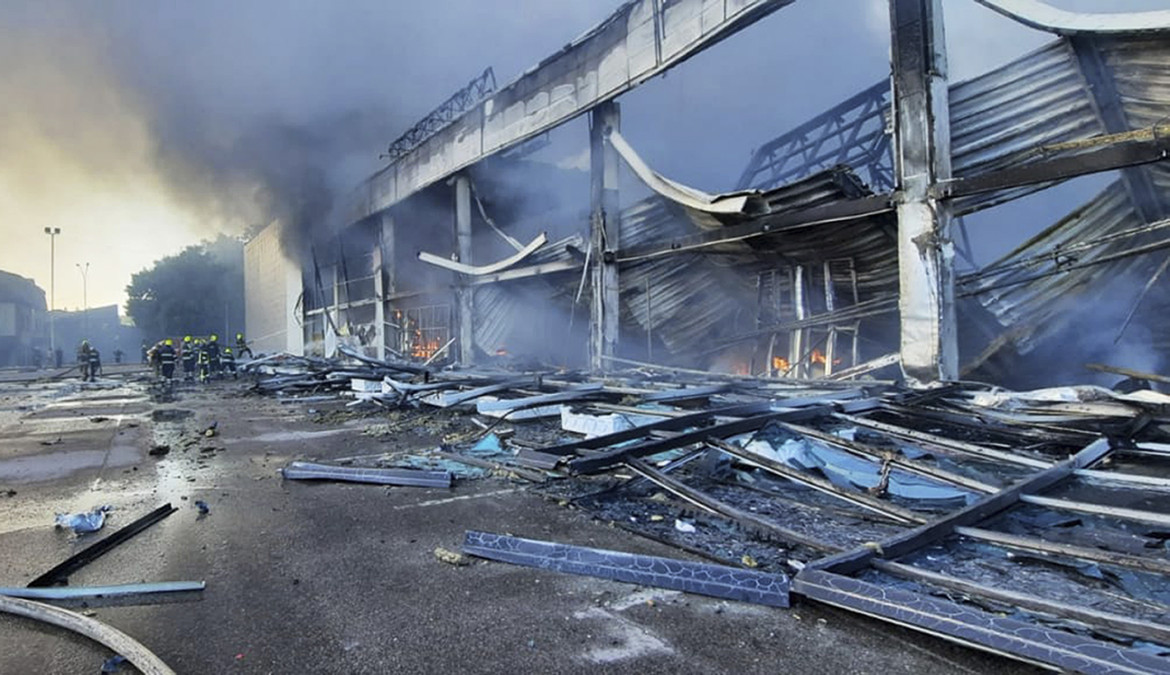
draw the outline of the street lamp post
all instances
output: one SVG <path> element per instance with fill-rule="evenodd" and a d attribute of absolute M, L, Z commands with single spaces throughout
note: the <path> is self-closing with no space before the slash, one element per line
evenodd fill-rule
<path fill-rule="evenodd" d="M 55 355 L 55 337 L 53 312 L 55 309 L 55 237 L 61 233 L 59 226 L 55 228 L 45 227 L 44 232 L 50 236 L 51 248 L 51 277 L 50 300 L 49 325 L 50 329 L 50 349 Z"/>
<path fill-rule="evenodd" d="M 89 339 L 88 318 L 87 281 L 88 270 L 90 262 L 85 262 L 84 267 L 79 263 L 75 264 L 83 278 L 83 331 L 85 339 Z"/>

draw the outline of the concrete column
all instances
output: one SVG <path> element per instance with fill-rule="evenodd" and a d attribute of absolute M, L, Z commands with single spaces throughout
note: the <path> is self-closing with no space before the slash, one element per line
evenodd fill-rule
<path fill-rule="evenodd" d="M 455 210 L 457 253 L 459 262 L 472 265 L 472 237 L 471 196 L 470 183 L 466 176 L 460 175 L 455 180 Z M 457 292 L 458 306 L 458 330 L 459 362 L 464 365 L 470 365 L 474 360 L 474 321 L 473 288 L 466 284 L 466 279 L 460 276 Z"/>
<path fill-rule="evenodd" d="M 372 262 L 374 286 L 374 296 L 376 300 L 374 321 L 375 327 L 375 338 L 374 342 L 376 359 L 385 359 L 385 307 L 384 302 L 383 263 L 381 239 L 382 231 L 380 219 L 370 226 L 375 235 L 375 245 L 372 254 Z"/>
<path fill-rule="evenodd" d="M 901 355 L 904 374 L 913 385 L 957 378 L 958 370 L 957 336 L 954 301 L 953 245 L 949 238 L 950 206 L 929 196 L 933 185 L 951 178 L 950 139 L 946 57 L 941 0 L 890 0 L 895 136 L 895 163 L 899 198 L 897 206 L 900 285 Z"/>
<path fill-rule="evenodd" d="M 399 348 L 398 344 L 390 345 L 391 336 L 387 330 L 388 317 L 393 321 L 393 303 L 389 299 L 396 291 L 396 271 L 394 219 L 388 211 L 379 215 L 379 244 L 377 258 L 379 265 L 379 272 L 376 276 L 376 289 L 378 300 L 376 316 L 378 325 L 377 333 L 378 347 L 378 358 L 386 359 L 388 344 L 393 351 Z"/>
<path fill-rule="evenodd" d="M 591 189 L 591 229 L 593 252 L 593 301 L 591 305 L 590 362 L 592 370 L 599 371 L 611 366 L 603 357 L 615 355 L 619 337 L 620 311 L 618 266 L 613 256 L 620 244 L 620 211 L 618 185 L 619 173 L 619 157 L 608 140 L 609 130 L 620 130 L 620 108 L 616 102 L 610 101 L 597 106 L 590 113 Z"/>

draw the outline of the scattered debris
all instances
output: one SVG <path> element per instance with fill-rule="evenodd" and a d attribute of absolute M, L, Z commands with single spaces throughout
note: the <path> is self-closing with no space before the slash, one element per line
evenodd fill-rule
<path fill-rule="evenodd" d="M 127 660 L 123 655 L 116 655 L 104 661 L 101 667 L 101 673 L 114 673 L 119 671 L 121 665 L 127 661 Z"/>
<path fill-rule="evenodd" d="M 429 471 L 413 469 L 386 469 L 337 466 L 295 461 L 281 470 L 284 478 L 292 480 L 325 480 L 421 487 L 452 487 L 453 475 L 447 471 Z"/>
<path fill-rule="evenodd" d="M 73 514 L 57 514 L 55 520 L 56 528 L 70 528 L 75 534 L 91 533 L 100 530 L 104 525 L 106 514 L 112 507 L 107 505 L 96 507 L 88 512 Z"/>
<path fill-rule="evenodd" d="M 778 607 L 788 607 L 788 581 L 785 576 L 695 562 L 568 545 L 468 530 L 462 549 L 464 553 L 492 560 L 556 571 L 602 578 Z"/>
<path fill-rule="evenodd" d="M 166 444 L 155 444 L 148 452 L 149 455 L 159 457 L 167 455 L 171 450 L 171 446 Z"/>
<path fill-rule="evenodd" d="M 56 600 L 90 598 L 111 598 L 155 594 L 196 592 L 204 590 L 206 582 L 182 581 L 162 582 L 100 586 L 60 586 L 31 588 L 25 587 L 0 587 L 0 596 L 41 600 Z"/>
<path fill-rule="evenodd" d="M 436 559 L 447 564 L 458 566 L 466 566 L 471 564 L 471 559 L 462 553 L 449 550 L 443 547 L 436 547 L 433 553 Z"/>
<path fill-rule="evenodd" d="M 201 500 L 195 500 L 194 505 L 197 509 L 201 515 L 206 515 L 210 513 L 210 507 L 205 501 Z"/>
<path fill-rule="evenodd" d="M 69 575 L 76 571 L 178 510 L 167 503 L 112 533 L 108 536 L 73 555 L 48 571 L 29 582 L 28 588 L 44 587 L 67 582 Z"/>

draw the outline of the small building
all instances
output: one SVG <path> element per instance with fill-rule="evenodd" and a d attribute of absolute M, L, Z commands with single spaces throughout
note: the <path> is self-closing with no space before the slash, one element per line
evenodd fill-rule
<path fill-rule="evenodd" d="M 38 287 L 33 280 L 0 270 L 0 367 L 36 365 L 37 359 L 37 349 L 44 357 L 47 344 L 45 322 L 46 303 L 44 290 Z"/>

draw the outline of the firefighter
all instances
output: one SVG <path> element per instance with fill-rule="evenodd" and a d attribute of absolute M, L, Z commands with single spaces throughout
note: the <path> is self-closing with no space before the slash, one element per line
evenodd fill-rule
<path fill-rule="evenodd" d="M 208 353 L 210 373 L 214 377 L 218 377 L 220 373 L 220 351 L 217 334 L 212 333 L 204 347 Z"/>
<path fill-rule="evenodd" d="M 197 358 L 197 349 L 190 335 L 186 335 L 183 339 L 181 353 L 184 381 L 193 382 L 194 380 Z"/>
<path fill-rule="evenodd" d="M 87 340 L 83 339 L 80 344 L 77 351 L 77 361 L 79 368 L 82 382 L 89 380 L 89 353 L 91 348 Z"/>
<path fill-rule="evenodd" d="M 160 350 L 164 343 L 164 340 L 159 340 L 151 346 L 147 353 L 147 357 L 156 378 L 161 376 L 161 355 Z"/>
<path fill-rule="evenodd" d="M 199 381 L 206 384 L 210 378 L 211 373 L 210 354 L 206 344 L 201 340 L 196 344 L 198 369 L 199 375 Z"/>
<path fill-rule="evenodd" d="M 239 331 L 236 335 L 236 351 L 242 359 L 246 352 L 249 359 L 253 359 L 254 357 L 253 353 L 248 344 L 243 333 Z"/>
<path fill-rule="evenodd" d="M 98 350 L 91 346 L 88 351 L 88 381 L 94 382 L 97 374 L 101 373 L 101 365 L 100 354 Z"/>
<path fill-rule="evenodd" d="M 167 338 L 159 351 L 159 355 L 161 367 L 161 375 L 168 381 L 172 380 L 174 376 L 176 355 L 172 339 Z"/>
<path fill-rule="evenodd" d="M 235 357 L 231 347 L 225 347 L 223 351 L 222 362 L 223 371 L 225 375 L 230 372 L 233 379 L 238 379 Z"/>

